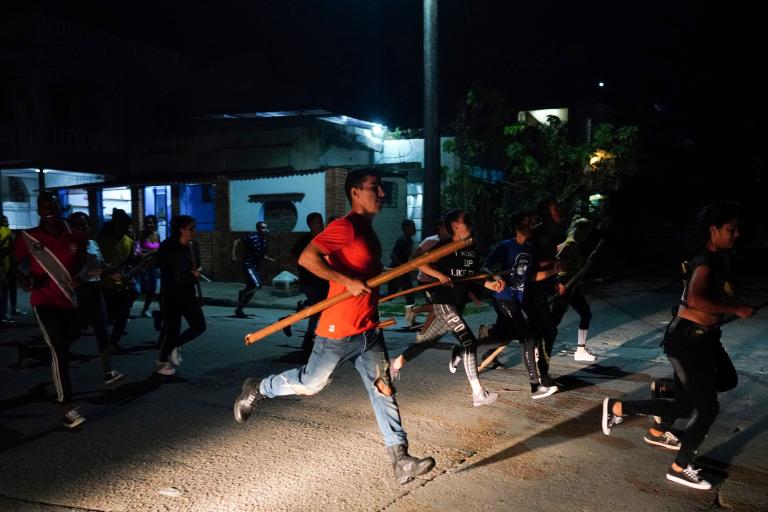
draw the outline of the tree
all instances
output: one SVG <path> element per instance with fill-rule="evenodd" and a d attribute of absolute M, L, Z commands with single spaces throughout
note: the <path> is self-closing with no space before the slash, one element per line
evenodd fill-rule
<path fill-rule="evenodd" d="M 445 149 L 456 154 L 461 164 L 456 171 L 447 175 L 446 185 L 443 189 L 443 204 L 473 211 L 477 219 L 477 231 L 482 242 L 490 243 L 508 236 L 507 221 L 511 213 L 524 209 L 533 209 L 540 199 L 551 197 L 558 199 L 565 212 L 592 216 L 599 223 L 609 215 L 600 199 L 619 188 L 624 177 L 635 172 L 634 151 L 638 130 L 632 126 L 615 127 L 607 123 L 598 125 L 588 142 L 575 143 L 570 140 L 567 125 L 555 116 L 549 116 L 546 124 L 521 121 L 507 122 L 518 117 L 511 105 L 497 94 L 483 95 L 471 91 L 459 121 L 456 140 L 447 142 Z"/>

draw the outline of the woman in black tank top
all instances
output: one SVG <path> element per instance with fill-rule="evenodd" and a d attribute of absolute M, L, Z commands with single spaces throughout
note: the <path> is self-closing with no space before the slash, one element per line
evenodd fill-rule
<path fill-rule="evenodd" d="M 699 216 L 696 254 L 688 268 L 683 295 L 676 316 L 668 326 L 663 343 L 666 354 L 674 370 L 674 398 L 657 398 L 650 400 L 622 401 L 605 398 L 603 403 L 602 428 L 605 435 L 610 435 L 611 428 L 622 422 L 622 416 L 631 414 L 655 416 L 672 419 L 690 418 L 681 439 L 665 437 L 668 433 L 650 430 L 645 438 L 646 442 L 679 451 L 674 462 L 667 471 L 666 480 L 697 489 L 710 489 L 711 484 L 699 476 L 699 471 L 692 464 L 697 449 L 706 436 L 719 411 L 718 393 L 735 387 L 738 379 L 735 369 L 720 340 L 721 332 L 719 326 L 725 315 L 735 315 L 743 319 L 753 315 L 753 307 L 736 303 L 730 279 L 729 253 L 739 235 L 739 208 L 735 203 L 723 202 L 706 207 Z"/>

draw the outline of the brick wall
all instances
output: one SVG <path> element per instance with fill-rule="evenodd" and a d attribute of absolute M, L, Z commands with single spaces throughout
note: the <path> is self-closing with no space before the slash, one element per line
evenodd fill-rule
<path fill-rule="evenodd" d="M 197 238 L 200 244 L 201 256 L 206 276 L 219 281 L 242 282 L 243 278 L 240 262 L 233 262 L 231 258 L 231 249 L 235 240 L 245 236 L 249 232 L 230 231 L 229 206 L 229 182 L 226 176 L 219 176 L 216 185 L 216 202 L 215 206 L 216 228 L 213 233 L 198 233 Z M 290 255 L 291 249 L 302 233 L 286 232 L 271 232 L 269 240 L 269 255 L 278 260 L 274 262 L 264 262 L 259 270 L 265 283 L 269 285 L 273 277 L 285 270 L 297 274 L 296 264 Z M 330 168 L 325 170 L 325 186 L 326 204 L 325 219 L 333 215 L 340 216 L 348 213 L 349 205 L 344 192 L 344 183 L 348 169 L 342 168 Z M 178 200 L 178 187 L 172 192 L 173 204 L 176 205 Z"/>
<path fill-rule="evenodd" d="M 348 169 L 342 168 L 330 168 L 325 170 L 325 185 L 326 205 L 325 220 L 332 216 L 344 216 L 349 210 L 349 205 L 344 190 L 344 184 Z"/>
<path fill-rule="evenodd" d="M 285 270 L 297 275 L 297 268 L 291 257 L 290 252 L 293 246 L 302 233 L 285 232 L 277 233 L 272 232 L 269 236 L 269 248 L 268 255 L 277 260 L 276 262 L 264 261 L 259 270 L 265 284 L 270 286 L 272 280 L 276 275 Z M 249 232 L 229 232 L 227 259 L 227 271 L 216 278 L 221 281 L 240 282 L 244 280 L 240 259 L 236 262 L 231 261 L 231 248 L 235 240 L 249 234 Z M 242 255 L 242 249 L 239 249 L 238 258 Z"/>
<path fill-rule="evenodd" d="M 212 279 L 229 282 L 242 282 L 244 278 L 242 272 L 240 261 L 234 262 L 231 258 L 231 252 L 234 241 L 244 236 L 250 232 L 230 231 L 229 204 L 229 182 L 227 176 L 219 176 L 216 183 L 215 215 L 216 221 L 216 228 L 214 232 L 208 233 L 198 233 L 202 259 L 206 275 Z M 269 239 L 269 255 L 279 261 L 275 262 L 264 262 L 259 270 L 266 285 L 271 283 L 272 278 L 284 270 L 297 274 L 297 268 L 290 255 L 290 251 L 301 234 L 292 232 L 278 233 L 272 232 Z"/>
<path fill-rule="evenodd" d="M 132 225 L 138 239 L 140 237 L 144 222 L 143 214 L 144 210 L 144 200 L 143 187 L 135 186 L 131 186 L 131 201 L 132 221 Z"/>

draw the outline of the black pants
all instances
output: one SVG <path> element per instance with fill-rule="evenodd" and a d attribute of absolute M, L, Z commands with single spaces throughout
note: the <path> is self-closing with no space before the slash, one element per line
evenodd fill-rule
<path fill-rule="evenodd" d="M 409 272 L 390 281 L 388 287 L 388 295 L 394 294 L 401 290 L 406 290 L 412 288 L 413 286 L 410 274 Z M 409 294 L 405 296 L 405 300 L 407 305 L 411 305 L 415 303 L 414 294 Z"/>
<path fill-rule="evenodd" d="M 584 330 L 589 329 L 592 316 L 591 309 L 584 295 L 578 287 L 568 290 L 565 295 L 557 297 L 552 305 L 552 315 L 555 325 L 559 325 L 570 304 L 580 317 L 579 325 L 579 329 Z"/>
<path fill-rule="evenodd" d="M 106 305 L 102 289 L 99 283 L 85 283 L 77 288 L 78 306 L 81 317 L 81 327 L 90 324 L 93 328 L 96 339 L 99 352 L 101 358 L 103 371 L 106 373 L 112 369 L 111 364 L 110 345 L 108 333 L 108 322 L 106 310 Z"/>
<path fill-rule="evenodd" d="M 8 317 L 12 317 L 13 308 L 8 309 L 8 302 L 10 289 L 8 284 L 6 275 L 0 275 L 0 317 L 7 315 Z M 1 268 L 0 272 L 3 272 Z"/>
<path fill-rule="evenodd" d="M 17 276 L 16 269 L 12 267 L 7 275 L 7 279 L 9 288 L 9 297 L 11 312 L 16 311 L 17 309 Z M 12 265 L 16 264 L 12 262 Z"/>
<path fill-rule="evenodd" d="M 159 361 L 166 362 L 173 349 L 181 346 L 204 333 L 206 329 L 206 321 L 199 300 L 193 293 L 185 294 L 171 294 L 161 290 L 161 305 L 164 318 L 160 349 Z M 180 334 L 182 317 L 187 321 L 188 327 L 184 332 Z"/>
<path fill-rule="evenodd" d="M 81 321 L 76 309 L 64 309 L 49 305 L 37 305 L 33 309 L 42 332 L 44 340 L 50 349 L 52 358 L 51 367 L 54 386 L 56 390 L 58 403 L 69 404 L 72 398 L 71 382 L 69 376 L 70 345 L 79 338 Z"/>
<path fill-rule="evenodd" d="M 310 307 L 326 299 L 327 298 L 329 286 L 327 282 L 321 283 L 315 281 L 310 283 L 302 283 L 299 287 L 300 291 L 305 294 L 307 298 L 303 301 L 302 306 L 304 308 Z M 321 314 L 322 313 L 318 313 L 309 317 L 308 322 L 307 330 L 303 341 L 302 348 L 310 353 L 314 342 L 316 328 Z"/>
<path fill-rule="evenodd" d="M 553 280 L 549 279 L 541 282 L 530 283 L 526 284 L 526 297 L 524 301 L 524 308 L 527 313 L 532 336 L 536 339 L 541 353 L 538 362 L 539 373 L 543 376 L 548 374 L 553 347 L 558 334 L 557 325 L 548 301 L 550 297 L 554 292 Z"/>
<path fill-rule="evenodd" d="M 131 306 L 134 298 L 130 289 L 103 288 L 104 299 L 107 305 L 107 313 L 109 320 L 113 321 L 112 333 L 110 337 L 110 344 L 117 345 L 122 337 L 127 325 Z"/>
<path fill-rule="evenodd" d="M 691 463 L 696 451 L 705 438 L 719 411 L 719 405 L 717 393 L 735 388 L 738 382 L 738 376 L 728 355 L 720 342 L 720 331 L 717 327 L 707 329 L 687 320 L 676 318 L 670 324 L 664 341 L 666 354 L 674 369 L 675 393 L 674 399 L 658 399 L 622 402 L 623 412 L 629 414 L 654 415 L 669 419 L 690 418 L 681 439 L 681 448 L 675 460 L 676 465 L 684 467 Z"/>
<path fill-rule="evenodd" d="M 490 338 L 505 342 L 512 339 L 517 339 L 521 344 L 521 359 L 527 371 L 532 390 L 536 389 L 539 384 L 539 377 L 536 364 L 536 338 L 533 337 L 528 323 L 523 315 L 522 306 L 517 300 L 503 300 L 495 298 L 493 304 L 497 314 L 497 320 L 495 325 L 489 332 Z M 540 359 L 544 358 L 542 353 Z"/>
<path fill-rule="evenodd" d="M 263 284 L 262 278 L 258 271 L 258 266 L 255 265 L 243 264 L 243 271 L 245 275 L 246 286 L 238 292 L 238 303 L 237 308 L 241 309 L 247 305 L 252 298 L 256 291 L 262 288 Z"/>

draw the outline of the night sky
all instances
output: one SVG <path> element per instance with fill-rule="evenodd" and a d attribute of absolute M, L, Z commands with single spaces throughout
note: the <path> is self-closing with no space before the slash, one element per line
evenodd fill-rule
<path fill-rule="evenodd" d="M 445 119 L 451 118 L 470 85 L 480 82 L 502 89 L 528 103 L 552 106 L 601 94 L 620 101 L 692 112 L 701 100 L 723 101 L 711 94 L 741 81 L 747 97 L 758 91 L 748 73 L 738 72 L 738 57 L 748 53 L 758 55 L 757 34 L 750 34 L 749 25 L 758 23 L 750 14 L 703 10 L 700 2 L 648 1 L 630 8 L 611 2 L 440 1 L 441 70 L 441 111 Z M 177 51 L 190 57 L 201 74 L 214 73 L 216 86 L 230 93 L 229 102 L 268 108 L 326 107 L 368 119 L 378 119 L 390 126 L 413 127 L 421 126 L 422 40 L 422 2 L 414 0 L 276 0 L 196 2 L 166 1 L 107 2 L 97 0 L 72 2 L 43 2 L 47 11 L 101 30 Z M 598 92 L 596 82 L 604 79 L 608 88 Z M 217 106 L 206 100 L 207 109 Z"/>
<path fill-rule="evenodd" d="M 440 1 L 440 122 L 448 131 L 469 88 L 478 84 L 503 91 L 528 109 L 599 102 L 609 103 L 617 113 L 617 122 L 639 125 L 645 142 L 646 164 L 643 194 L 666 194 L 673 203 L 691 181 L 698 181 L 694 189 L 706 195 L 726 193 L 739 199 L 759 201 L 765 192 L 764 123 L 766 108 L 762 95 L 766 88 L 760 67 L 764 60 L 761 21 L 754 8 L 738 10 L 730 5 L 703 6 L 702 2 L 653 0 L 628 6 L 614 1 L 573 2 Z M 185 99 L 189 114 L 205 113 L 322 108 L 399 128 L 422 127 L 422 1 L 412 0 L 274 0 L 183 2 L 178 0 L 115 2 L 91 0 L 74 2 L 40 1 L 46 12 L 106 32 L 176 51 L 188 57 L 191 68 L 173 85 Z M 724 184 L 721 177 L 724 169 L 732 179 Z"/>

